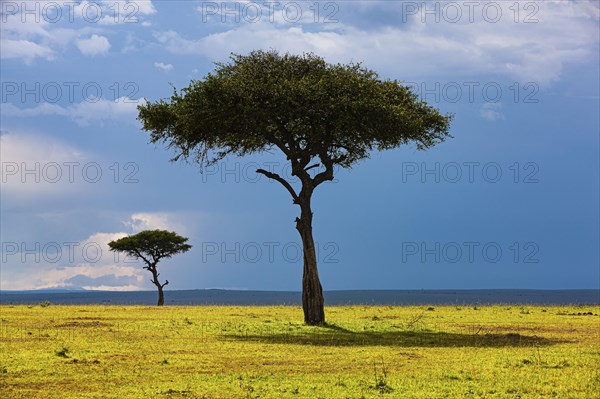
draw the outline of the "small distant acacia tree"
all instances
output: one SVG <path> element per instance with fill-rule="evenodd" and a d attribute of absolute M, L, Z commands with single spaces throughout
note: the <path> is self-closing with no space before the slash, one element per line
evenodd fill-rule
<path fill-rule="evenodd" d="M 130 256 L 143 260 L 146 266 L 142 267 L 152 273 L 152 278 L 150 281 L 158 288 L 158 306 L 164 305 L 164 295 L 163 288 L 170 283 L 167 279 L 162 285 L 158 280 L 159 274 L 157 270 L 157 265 L 160 260 L 164 258 L 169 258 L 176 254 L 186 252 L 193 247 L 186 243 L 188 238 L 180 236 L 174 232 L 163 230 L 146 230 L 139 233 L 116 240 L 108 243 L 110 250 L 112 251 L 125 253 Z"/>
<path fill-rule="evenodd" d="M 316 325 L 325 323 L 323 293 L 317 270 L 317 261 L 312 229 L 311 198 L 317 186 L 334 178 L 334 166 L 349 168 L 357 162 L 368 157 L 373 150 L 387 150 L 412 142 L 420 150 L 430 148 L 448 137 L 452 116 L 442 114 L 422 100 L 406 86 L 395 80 L 383 80 L 373 71 L 356 64 L 330 64 L 314 54 L 294 55 L 280 54 L 276 51 L 255 51 L 247 55 L 232 55 L 230 63 L 217 63 L 214 71 L 179 92 L 175 90 L 169 101 L 161 100 L 140 105 L 138 119 L 143 122 L 143 129 L 151 133 L 151 143 L 163 142 L 177 151 L 173 161 L 182 158 L 196 160 L 200 167 L 210 165 L 229 155 L 243 156 L 277 149 L 283 153 L 291 164 L 292 176 L 299 179 L 301 187 L 296 188 L 279 174 L 261 169 L 256 172 L 280 183 L 290 194 L 294 203 L 300 207 L 300 215 L 296 220 L 296 228 L 302 238 L 304 262 L 302 286 L 302 300 L 305 324 Z"/>

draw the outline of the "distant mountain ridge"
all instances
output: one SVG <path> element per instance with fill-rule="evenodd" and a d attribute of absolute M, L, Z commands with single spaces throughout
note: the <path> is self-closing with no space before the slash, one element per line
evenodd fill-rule
<path fill-rule="evenodd" d="M 326 305 L 473 305 L 498 304 L 562 305 L 577 304 L 600 304 L 600 290 L 536 290 L 497 289 L 493 290 L 345 290 L 324 292 Z M 131 305 L 155 305 L 157 295 L 155 291 L 108 291 L 58 290 L 24 291 L 0 291 L 0 304 L 36 304 L 47 300 L 55 304 L 108 304 Z M 165 305 L 300 305 L 302 300 L 300 291 L 264 291 L 209 289 L 165 291 Z"/>
<path fill-rule="evenodd" d="M 84 292 L 103 292 L 101 291 L 97 291 L 81 289 L 39 289 L 35 290 L 0 290 L 0 294 L 30 294 L 59 293 L 63 293 Z M 102 291 L 105 292 L 113 292 L 111 291 Z"/>

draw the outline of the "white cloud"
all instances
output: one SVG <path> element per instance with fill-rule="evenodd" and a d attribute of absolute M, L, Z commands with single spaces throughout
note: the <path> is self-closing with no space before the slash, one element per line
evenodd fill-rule
<path fill-rule="evenodd" d="M 4 105 L 1 111 L 2 115 L 13 117 L 29 118 L 39 116 L 63 116 L 71 119 L 80 126 L 86 126 L 93 122 L 97 122 L 102 123 L 106 121 L 135 123 L 137 115 L 137 106 L 143 102 L 143 99 L 133 100 L 126 97 L 121 97 L 114 101 L 102 99 L 95 102 L 85 101 L 69 106 L 64 107 L 57 104 L 47 103 L 43 103 L 34 107 L 26 108 L 20 108 L 12 104 L 8 103 Z"/>
<path fill-rule="evenodd" d="M 121 97 L 114 101 L 106 100 L 103 99 L 96 102 L 81 102 L 69 108 L 70 113 L 69 115 L 74 121 L 80 125 L 86 125 L 92 122 L 103 121 L 107 120 L 112 121 L 124 121 L 134 123 L 137 116 L 137 106 L 143 102 L 143 99 L 133 100 L 126 97 Z"/>
<path fill-rule="evenodd" d="M 257 23 L 222 24 L 227 30 L 210 34 L 197 39 L 186 39 L 173 30 L 155 33 L 156 40 L 172 53 L 202 55 L 212 60 L 223 60 L 231 53 L 245 53 L 258 48 L 272 48 L 293 53 L 314 52 L 333 62 L 363 61 L 370 67 L 401 79 L 409 79 L 442 76 L 446 77 L 492 75 L 529 82 L 535 82 L 542 86 L 548 85 L 560 79 L 564 68 L 567 64 L 587 61 L 597 54 L 598 42 L 598 4 L 591 2 L 547 1 L 536 2 L 538 23 L 523 23 L 526 13 L 523 9 L 515 23 L 511 2 L 493 3 L 501 6 L 502 19 L 494 23 L 484 17 L 481 3 L 474 20 L 470 21 L 468 10 L 463 10 L 463 18 L 455 24 L 424 13 L 406 16 L 406 22 L 363 28 L 345 23 L 313 25 L 291 24 L 281 20 L 271 23 L 268 18 L 261 18 Z M 396 10 L 402 10 L 401 3 L 397 3 Z M 370 7 L 379 7 L 377 2 Z M 362 2 L 355 6 L 364 7 Z"/>
<path fill-rule="evenodd" d="M 140 212 L 132 214 L 129 219 L 123 222 L 127 232 L 122 231 L 109 233 L 97 232 L 81 241 L 73 242 L 40 243 L 38 255 L 30 253 L 23 255 L 19 247 L 17 251 L 12 247 L 4 254 L 0 289 L 13 290 L 56 288 L 99 290 L 139 290 L 152 288 L 146 271 L 142 269 L 141 261 L 110 251 L 108 246 L 109 242 L 146 229 L 158 229 L 175 230 L 179 232 L 185 231 L 184 226 L 172 220 L 177 216 L 167 213 Z M 29 242 L 25 248 L 30 249 L 36 246 Z M 15 243 L 18 247 L 21 243 Z"/>
<path fill-rule="evenodd" d="M 203 23 L 218 23 L 221 25 L 225 24 L 231 26 L 242 23 L 254 24 L 263 21 L 268 21 L 273 24 L 279 25 L 300 24 L 304 23 L 311 24 L 323 20 L 335 20 L 334 17 L 328 19 L 319 17 L 319 12 L 327 11 L 324 14 L 333 16 L 336 12 L 330 13 L 333 9 L 330 5 L 322 4 L 320 11 L 315 5 L 310 3 L 302 5 L 294 2 L 260 2 L 248 0 L 242 0 L 228 3 L 205 2 L 195 10 L 200 14 Z"/>
<path fill-rule="evenodd" d="M 167 64 L 160 62 L 155 62 L 154 65 L 157 69 L 163 72 L 168 72 L 172 70 L 173 69 L 173 65 L 171 64 Z"/>
<path fill-rule="evenodd" d="M 20 198 L 37 198 L 41 196 L 58 195 L 70 195 L 75 189 L 75 185 L 69 184 L 69 180 L 73 180 L 75 166 L 84 164 L 89 157 L 83 152 L 65 143 L 50 137 L 26 134 L 0 134 L 0 157 L 2 161 L 2 195 L 4 200 L 15 197 Z"/>
<path fill-rule="evenodd" d="M 506 118 L 502 112 L 502 103 L 486 103 L 481 106 L 480 112 L 480 116 L 485 119 L 491 121 L 503 120 Z"/>
<path fill-rule="evenodd" d="M 150 22 L 142 20 L 142 17 L 155 14 L 156 10 L 151 0 L 103 0 L 99 3 L 103 5 L 103 16 L 98 22 L 98 24 L 103 25 L 131 24 L 135 23 L 144 26 L 151 26 Z"/>
<path fill-rule="evenodd" d="M 137 7 L 137 9 L 141 15 L 151 15 L 157 12 L 151 0 L 129 0 L 128 3 L 134 3 Z M 108 0 L 109 2 L 113 0 Z"/>
<path fill-rule="evenodd" d="M 176 54 L 195 54 L 204 55 L 212 59 L 223 59 L 228 57 L 231 52 L 238 53 L 245 53 L 256 48 L 256 43 L 261 43 L 261 48 L 273 48 L 291 51 L 295 53 L 308 52 L 314 52 L 321 55 L 343 57 L 351 47 L 350 38 L 342 34 L 334 32 L 321 32 L 315 33 L 303 31 L 301 27 L 292 27 L 282 31 L 273 25 L 264 25 L 261 29 L 254 25 L 244 25 L 243 27 L 224 32 L 212 34 L 198 40 L 189 40 L 182 37 L 176 31 L 156 32 L 155 37 L 167 50 Z"/>
<path fill-rule="evenodd" d="M 143 26 L 149 26 L 149 22 L 145 18 L 157 12 L 151 0 L 105 0 L 92 2 L 85 0 L 80 2 L 74 6 L 68 2 L 63 3 L 49 0 L 39 0 L 27 7 L 22 6 L 26 3 L 14 2 L 14 7 L 6 6 L 0 26 L 0 44 L 2 48 L 0 55 L 2 59 L 22 59 L 27 65 L 37 59 L 52 61 L 66 48 L 74 44 L 85 55 L 93 55 L 106 54 L 110 48 L 110 41 L 99 33 L 106 32 L 107 25 L 136 24 Z M 60 17 L 55 19 L 56 15 L 54 11 L 57 6 L 61 7 Z M 84 26 L 78 29 L 73 26 Z M 30 10 L 28 14 L 24 9 Z M 101 18 L 96 20 L 99 14 Z"/>
<path fill-rule="evenodd" d="M 153 230 L 157 229 L 181 232 L 186 231 L 183 225 L 174 221 L 173 215 L 168 213 L 162 213 L 158 212 L 152 213 L 145 213 L 136 213 L 132 214 L 130 219 L 124 223 L 129 229 L 135 233 L 145 230 Z"/>
<path fill-rule="evenodd" d="M 106 0 L 92 1 L 84 0 L 74 6 L 74 15 L 78 18 L 85 20 L 91 23 L 108 24 L 129 24 L 138 23 L 145 16 L 155 14 L 156 10 L 151 0 Z"/>
<path fill-rule="evenodd" d="M 126 53 L 134 51 L 136 51 L 145 44 L 141 39 L 136 38 L 133 34 L 129 33 L 126 36 L 124 45 L 121 49 L 121 53 Z"/>
<path fill-rule="evenodd" d="M 107 276 L 117 280 L 122 280 L 125 284 L 118 284 L 115 288 L 120 289 L 119 285 L 130 285 L 136 281 L 134 289 L 140 289 L 143 285 L 143 274 L 139 267 L 129 259 L 117 256 L 108 250 L 108 242 L 125 236 L 124 231 L 115 233 L 96 233 L 81 241 L 28 243 L 24 246 L 20 243 L 4 243 L 6 249 L 3 260 L 1 289 L 14 290 L 56 288 L 84 288 L 81 284 L 75 287 L 73 279 L 86 283 L 87 289 L 99 289 L 94 287 L 93 280 L 99 279 L 98 285 L 106 283 Z M 29 252 L 24 252 L 25 247 Z"/>
<path fill-rule="evenodd" d="M 80 39 L 76 41 L 76 45 L 82 54 L 87 56 L 106 55 L 110 49 L 111 45 L 109 41 L 106 37 L 94 34 L 90 38 L 86 39 Z"/>
<path fill-rule="evenodd" d="M 53 60 L 55 57 L 55 53 L 51 48 L 33 42 L 28 40 L 20 40 L 2 39 L 0 42 L 0 46 L 2 50 L 1 54 L 3 59 L 22 59 L 27 63 L 31 63 L 36 58 L 44 58 L 47 60 Z"/>
<path fill-rule="evenodd" d="M 59 268 L 48 265 L 41 266 L 37 265 L 34 272 L 30 270 L 20 271 L 15 268 L 4 268 L 1 289 L 6 290 L 46 289 L 51 288 L 101 290 L 103 289 L 120 291 L 139 290 L 147 288 L 146 279 L 141 268 L 134 265 L 92 265 L 80 265 L 71 267 Z M 105 285 L 107 278 L 114 281 L 112 286 Z"/>

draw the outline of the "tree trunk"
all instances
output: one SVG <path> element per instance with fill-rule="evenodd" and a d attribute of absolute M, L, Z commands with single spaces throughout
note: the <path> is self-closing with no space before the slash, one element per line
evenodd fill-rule
<path fill-rule="evenodd" d="M 304 322 L 309 325 L 321 325 L 325 323 L 324 306 L 324 299 L 318 273 L 316 253 L 312 231 L 312 213 L 310 205 L 310 197 L 299 202 L 301 209 L 301 217 L 296 219 L 296 227 L 300 234 L 302 241 L 304 262 L 302 286 L 302 302 L 304 314 Z"/>
<path fill-rule="evenodd" d="M 158 290 L 158 299 L 157 306 L 163 306 L 164 304 L 164 296 L 163 287 L 168 284 L 168 279 L 162 286 L 159 282 L 158 277 L 159 275 L 156 268 L 156 264 L 152 264 L 148 269 L 152 274 L 153 278 L 150 282 L 154 283 Z"/>
<path fill-rule="evenodd" d="M 158 289 L 158 301 L 157 306 L 163 306 L 164 304 L 164 296 L 163 287 L 159 284 L 157 285 Z"/>

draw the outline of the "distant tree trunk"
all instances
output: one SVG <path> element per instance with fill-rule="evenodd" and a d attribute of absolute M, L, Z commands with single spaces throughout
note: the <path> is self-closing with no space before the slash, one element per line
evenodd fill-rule
<path fill-rule="evenodd" d="M 158 289 L 158 301 L 157 306 L 163 306 L 164 304 L 164 296 L 163 287 L 159 284 L 157 285 Z"/>
<path fill-rule="evenodd" d="M 154 265 L 149 265 L 148 270 L 152 273 L 153 277 L 154 278 L 150 281 L 157 287 L 158 291 L 158 299 L 157 306 L 163 306 L 164 304 L 164 296 L 163 287 L 170 283 L 166 280 L 164 284 L 160 284 L 158 278 L 159 274 L 157 271 L 155 263 Z"/>
<path fill-rule="evenodd" d="M 300 199 L 299 204 L 301 208 L 301 214 L 300 218 L 296 218 L 296 228 L 299 232 L 302 240 L 304 262 L 302 286 L 302 302 L 304 314 L 304 322 L 309 325 L 321 325 L 325 323 L 324 306 L 324 301 L 322 289 L 319 278 L 317 266 L 317 261 L 314 241 L 312 231 L 312 213 L 310 203 L 310 196 Z"/>

